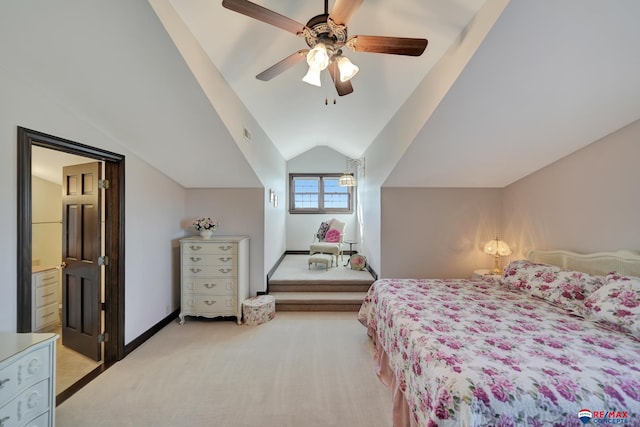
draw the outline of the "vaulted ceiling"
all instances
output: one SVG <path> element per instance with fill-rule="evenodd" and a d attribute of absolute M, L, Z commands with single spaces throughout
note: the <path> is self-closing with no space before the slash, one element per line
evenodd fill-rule
<path fill-rule="evenodd" d="M 234 142 L 235 129 L 228 129 L 192 72 L 190 58 L 178 49 L 166 14 L 160 17 L 155 11 L 159 6 L 172 9 L 171 19 L 183 25 L 248 111 L 254 121 L 287 160 L 318 145 L 327 145 L 349 157 L 362 157 L 390 123 L 400 126 L 409 118 L 423 122 L 384 184 L 392 186 L 489 186 L 502 187 L 640 118 L 640 56 L 638 52 L 640 4 L 637 0 L 455 0 L 403 1 L 365 0 L 349 24 L 349 34 L 426 37 L 430 44 L 421 57 L 345 52 L 361 71 L 353 80 L 354 93 L 338 98 L 330 83 L 318 89 L 300 81 L 307 69 L 303 62 L 268 82 L 256 80 L 255 75 L 297 50 L 306 47 L 302 38 L 223 8 L 220 0 L 159 0 L 139 1 L 59 0 L 52 2 L 25 0 L 0 4 L 0 75 L 30 87 L 103 130 L 140 157 L 186 187 L 225 187 L 233 174 L 233 186 L 255 186 L 258 180 Z M 428 98 L 433 68 L 454 56 L 469 35 L 468 28 L 484 8 L 507 5 L 461 70 L 431 111 L 407 110 L 405 102 L 413 96 Z M 322 0 L 255 0 L 259 4 L 303 23 L 323 10 Z"/>

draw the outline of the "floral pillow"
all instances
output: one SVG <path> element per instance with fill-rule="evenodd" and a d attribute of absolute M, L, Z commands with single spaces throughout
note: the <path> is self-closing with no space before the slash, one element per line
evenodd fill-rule
<path fill-rule="evenodd" d="M 325 237 L 325 242 L 334 243 L 336 243 L 340 241 L 340 235 L 341 235 L 340 231 L 334 228 L 331 228 L 326 232 Z"/>
<path fill-rule="evenodd" d="M 330 225 L 326 222 L 322 222 L 318 230 L 316 235 L 319 241 L 321 241 L 325 239 L 326 232 L 330 229 Z"/>
<path fill-rule="evenodd" d="M 525 260 L 511 262 L 506 268 L 501 281 L 506 286 L 524 291 L 535 297 L 540 298 L 578 314 L 583 314 L 584 302 L 592 293 L 604 285 L 604 281 L 602 277 L 574 271 L 563 270 L 556 266 L 535 263 Z"/>
<path fill-rule="evenodd" d="M 637 338 L 640 338 L 640 277 L 622 276 L 614 272 L 606 275 L 606 284 L 589 296 L 584 305 L 586 314 L 592 319 L 610 325 L 629 333 Z"/>

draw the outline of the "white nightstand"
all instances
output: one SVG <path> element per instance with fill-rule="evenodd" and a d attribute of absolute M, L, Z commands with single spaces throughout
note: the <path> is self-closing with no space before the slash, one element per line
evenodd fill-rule
<path fill-rule="evenodd" d="M 478 269 L 473 271 L 472 279 L 491 278 L 495 280 L 499 280 L 502 276 L 501 274 L 491 274 L 491 270 L 489 269 Z"/>

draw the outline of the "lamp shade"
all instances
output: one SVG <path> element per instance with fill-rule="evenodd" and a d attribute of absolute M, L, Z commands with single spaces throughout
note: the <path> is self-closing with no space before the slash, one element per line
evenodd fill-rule
<path fill-rule="evenodd" d="M 339 186 L 346 187 L 355 187 L 357 182 L 354 176 L 350 174 L 343 174 L 339 179 Z"/>
<path fill-rule="evenodd" d="M 321 72 L 321 69 L 313 67 L 310 66 L 307 73 L 306 74 L 303 78 L 302 81 L 309 84 L 316 86 L 321 87 L 321 80 L 320 76 Z"/>
<path fill-rule="evenodd" d="M 488 242 L 484 246 L 484 253 L 491 255 L 506 256 L 513 254 L 509 246 L 505 242 L 500 240 L 497 238 Z"/>
<path fill-rule="evenodd" d="M 338 67 L 340 72 L 340 81 L 344 82 L 348 81 L 355 76 L 359 72 L 359 68 L 352 63 L 347 57 L 340 56 L 337 62 Z"/>
<path fill-rule="evenodd" d="M 330 57 L 326 47 L 324 43 L 318 43 L 308 52 L 306 57 L 308 65 L 312 68 L 316 68 L 320 70 L 326 69 L 329 64 Z"/>

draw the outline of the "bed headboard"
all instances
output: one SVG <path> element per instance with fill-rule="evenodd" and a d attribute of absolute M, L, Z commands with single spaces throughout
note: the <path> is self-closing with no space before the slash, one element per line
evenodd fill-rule
<path fill-rule="evenodd" d="M 578 271 L 595 275 L 605 275 L 610 272 L 615 271 L 620 274 L 640 277 L 640 253 L 631 251 L 623 250 L 615 252 L 601 252 L 589 254 L 583 254 L 569 251 L 559 250 L 531 250 L 527 257 L 530 261 L 534 262 L 554 265 L 562 268 L 568 270 Z"/>

